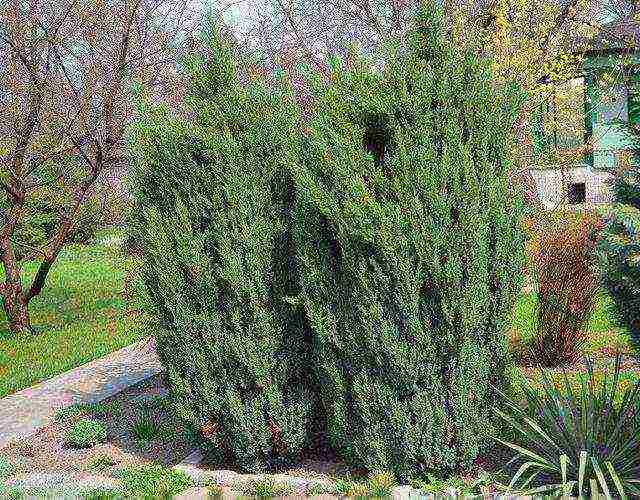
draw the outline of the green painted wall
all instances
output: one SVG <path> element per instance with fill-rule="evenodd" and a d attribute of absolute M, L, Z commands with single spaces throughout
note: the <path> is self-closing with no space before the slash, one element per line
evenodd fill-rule
<path fill-rule="evenodd" d="M 586 92 L 585 107 L 585 122 L 588 139 L 590 135 L 594 140 L 594 152 L 584 159 L 596 169 L 607 170 L 615 168 L 615 156 L 618 151 L 630 149 L 640 152 L 640 144 L 636 135 L 630 131 L 630 124 L 637 124 L 640 120 L 639 97 L 637 91 L 640 86 L 640 80 L 637 71 L 633 76 L 634 83 L 630 86 L 619 83 L 613 92 L 608 91 L 605 100 L 599 93 L 598 81 L 604 74 L 621 65 L 640 67 L 640 54 L 629 55 L 597 55 L 586 58 L 584 63 Z"/>

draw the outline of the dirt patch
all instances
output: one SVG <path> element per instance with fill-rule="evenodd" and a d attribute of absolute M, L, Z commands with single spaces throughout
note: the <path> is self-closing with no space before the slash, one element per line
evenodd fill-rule
<path fill-rule="evenodd" d="M 99 469 L 103 473 L 108 473 L 121 466 L 152 461 L 168 466 L 177 464 L 194 449 L 193 436 L 189 429 L 168 411 L 168 396 L 163 373 L 133 386 L 81 412 L 71 412 L 66 417 L 40 429 L 35 435 L 10 444 L 0 450 L 0 455 L 19 465 L 20 471 L 28 472 L 32 471 L 75 472 Z M 107 442 L 85 449 L 75 449 L 65 444 L 64 434 L 79 418 L 90 418 L 100 421 L 107 429 Z"/>
<path fill-rule="evenodd" d="M 339 479 L 365 479 L 368 475 L 366 470 L 349 466 L 339 458 L 331 447 L 322 428 L 319 417 L 311 426 L 310 444 L 302 451 L 295 461 L 287 463 L 273 463 L 267 466 L 266 474 L 294 476 L 312 481 L 324 482 Z M 233 465 L 225 462 L 216 462 L 205 456 L 204 461 L 198 465 L 198 468 L 207 471 L 223 471 L 227 470 L 238 471 Z"/>
<path fill-rule="evenodd" d="M 611 375 L 614 373 L 616 351 L 610 352 L 605 348 L 589 354 L 589 358 L 593 363 L 594 372 L 605 372 Z M 567 365 L 555 368 L 544 368 L 545 372 L 551 374 L 560 374 L 565 372 L 569 375 L 578 373 L 585 374 L 588 372 L 584 359 Z M 620 373 L 633 373 L 640 376 L 640 361 L 637 356 L 628 353 L 622 354 L 620 366 Z M 528 366 L 520 366 L 520 372 L 528 378 L 536 378 L 539 372 L 539 368 Z"/>

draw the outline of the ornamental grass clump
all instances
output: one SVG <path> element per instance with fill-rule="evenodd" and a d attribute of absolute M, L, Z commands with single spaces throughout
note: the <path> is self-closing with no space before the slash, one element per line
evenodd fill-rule
<path fill-rule="evenodd" d="M 72 422 L 70 427 L 66 432 L 64 436 L 65 445 L 75 448 L 89 448 L 99 443 L 106 442 L 107 434 L 106 428 L 102 422 L 86 418 Z"/>
<path fill-rule="evenodd" d="M 314 333 L 322 402 L 326 412 L 329 443 L 348 461 L 371 472 L 386 470 L 402 482 L 429 472 L 439 476 L 467 468 L 488 445 L 494 430 L 490 411 L 493 401 L 490 385 L 504 382 L 507 360 L 506 331 L 522 281 L 524 236 L 520 225 L 523 209 L 521 196 L 510 188 L 508 173 L 513 166 L 511 133 L 523 95 L 513 86 L 494 87 L 488 66 L 471 52 L 458 48 L 441 33 L 441 8 L 432 4 L 421 9 L 404 56 L 392 49 L 382 72 L 360 57 L 349 66 L 333 58 L 330 83 L 314 78 L 315 113 L 301 145 L 295 176 L 298 192 L 295 233 L 303 284 L 302 300 Z"/>
<path fill-rule="evenodd" d="M 593 362 L 585 360 L 587 372 L 578 385 L 571 383 L 566 371 L 560 383 L 554 382 L 549 373 L 540 369 L 541 388 L 526 380 L 520 383 L 524 404 L 507 396 L 499 390 L 500 402 L 495 411 L 496 416 L 514 432 L 515 438 L 509 442 L 498 440 L 501 444 L 515 452 L 514 462 L 519 466 L 508 488 L 532 494 L 541 493 L 586 496 L 601 493 L 619 498 L 640 496 L 640 455 L 637 450 L 640 443 L 640 382 L 621 384 L 621 354 L 616 357 L 614 370 L 596 371 Z"/>
<path fill-rule="evenodd" d="M 529 246 L 529 257 L 533 280 L 537 285 L 536 310 L 536 328 L 533 336 L 514 347 L 520 363 L 553 367 L 577 361 L 587 338 L 584 329 L 594 309 L 598 290 L 598 276 L 594 265 L 595 257 L 595 247 L 601 222 L 599 218 L 591 213 L 578 216 L 549 218 L 537 231 Z"/>

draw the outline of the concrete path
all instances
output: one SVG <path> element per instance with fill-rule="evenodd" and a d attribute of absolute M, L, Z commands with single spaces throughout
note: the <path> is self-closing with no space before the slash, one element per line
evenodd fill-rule
<path fill-rule="evenodd" d="M 94 403 L 113 395 L 128 387 L 164 371 L 155 352 L 153 339 L 143 339 L 137 343 L 117 351 L 29 388 L 0 399 L 0 449 L 10 441 L 26 437 L 52 421 L 58 409 L 77 403 Z"/>

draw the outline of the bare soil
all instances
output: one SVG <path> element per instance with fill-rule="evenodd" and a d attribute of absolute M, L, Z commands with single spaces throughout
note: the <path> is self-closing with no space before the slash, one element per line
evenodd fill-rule
<path fill-rule="evenodd" d="M 191 431 L 173 415 L 168 407 L 168 389 L 163 373 L 126 389 L 98 404 L 104 409 L 98 415 L 88 412 L 54 421 L 29 438 L 11 443 L 0 450 L 0 455 L 19 467 L 16 473 L 40 472 L 97 473 L 110 476 L 120 467 L 151 462 L 172 466 L 182 461 L 196 448 Z M 288 474 L 316 479 L 366 476 L 365 471 L 349 468 L 340 462 L 317 431 L 312 446 L 306 450 L 298 463 L 271 467 L 270 473 Z M 65 432 L 80 418 L 91 418 L 102 422 L 107 430 L 107 441 L 89 448 L 77 449 L 65 444 Z M 135 424 L 142 420 L 151 422 L 157 433 L 152 439 L 139 439 L 134 431 Z M 202 463 L 199 467 L 206 470 L 236 470 L 232 465 L 224 463 Z M 98 470 L 93 466 L 99 458 L 102 465 Z M 105 460 L 106 456 L 112 460 L 112 466 Z"/>
<path fill-rule="evenodd" d="M 91 470 L 92 462 L 101 457 L 104 465 L 107 456 L 114 462 L 111 466 L 105 465 L 98 470 L 102 473 L 108 473 L 121 466 L 153 461 L 168 466 L 177 464 L 182 460 L 194 449 L 188 429 L 166 409 L 167 389 L 163 379 L 164 375 L 160 374 L 133 386 L 101 402 L 101 406 L 109 409 L 97 415 L 89 414 L 78 415 L 61 421 L 56 421 L 41 429 L 33 436 L 10 444 L 0 450 L 0 455 L 19 465 L 19 472 L 41 471 L 46 472 L 75 472 Z M 107 442 L 85 449 L 75 449 L 65 444 L 64 435 L 77 418 L 90 418 L 101 421 L 107 429 Z M 137 438 L 134 429 L 136 423 L 142 421 L 150 422 L 150 427 L 155 430 L 155 435 L 142 439 Z"/>
<path fill-rule="evenodd" d="M 325 480 L 366 478 L 367 474 L 366 470 L 350 467 L 340 460 L 329 445 L 320 427 L 314 424 L 311 439 L 311 445 L 302 452 L 299 458 L 295 463 L 271 464 L 266 472 L 270 474 L 288 475 L 311 480 Z M 233 466 L 227 463 L 210 461 L 206 457 L 204 462 L 200 464 L 199 468 L 212 471 L 225 470 L 234 470 Z"/>

